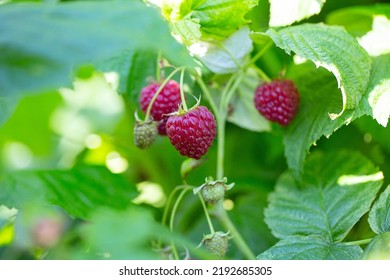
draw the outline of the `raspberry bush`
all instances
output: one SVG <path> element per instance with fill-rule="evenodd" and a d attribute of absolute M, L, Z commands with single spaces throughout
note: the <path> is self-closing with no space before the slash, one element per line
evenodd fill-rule
<path fill-rule="evenodd" d="M 354 1 L 330 1 L 298 0 L 295 7 L 286 13 L 283 1 L 266 0 L 224 1 L 220 0 L 188 1 L 65 1 L 16 3 L 9 1 L 0 4 L 0 155 L 0 259 L 350 259 L 388 259 L 390 200 L 390 150 L 389 146 L 390 86 L 390 6 L 384 1 L 362 0 L 357 7 Z"/>

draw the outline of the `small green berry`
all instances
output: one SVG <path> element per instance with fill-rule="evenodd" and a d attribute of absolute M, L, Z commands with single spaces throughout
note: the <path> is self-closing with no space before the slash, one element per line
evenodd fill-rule
<path fill-rule="evenodd" d="M 207 202 L 214 204 L 219 201 L 223 199 L 225 194 L 225 185 L 222 183 L 217 183 L 214 185 L 207 185 L 203 187 L 201 191 L 203 199 Z"/>
<path fill-rule="evenodd" d="M 219 231 L 212 234 L 206 235 L 204 238 L 202 242 L 209 251 L 215 255 L 220 257 L 224 257 L 225 256 L 228 249 L 230 236 L 229 238 L 228 233 L 224 233 L 224 232 Z"/>
<path fill-rule="evenodd" d="M 134 142 L 137 147 L 141 149 L 145 149 L 151 146 L 157 134 L 157 122 L 152 121 L 140 122 L 137 121 L 135 126 L 134 129 Z"/>

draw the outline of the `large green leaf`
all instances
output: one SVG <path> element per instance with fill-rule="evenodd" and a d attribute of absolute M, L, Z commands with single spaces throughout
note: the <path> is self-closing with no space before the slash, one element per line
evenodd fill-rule
<path fill-rule="evenodd" d="M 111 57 L 103 59 L 97 63 L 97 69 L 107 72 L 112 71 L 119 73 L 120 78 L 119 83 L 118 92 L 125 95 L 134 102 L 138 99 L 141 89 L 147 84 L 149 79 L 156 79 L 157 57 L 156 53 L 145 51 L 137 51 L 125 50 L 119 52 Z"/>
<path fill-rule="evenodd" d="M 352 109 L 357 107 L 365 91 L 369 81 L 371 66 L 371 59 L 366 52 L 351 35 L 350 35 L 341 27 L 328 26 L 323 24 L 304 24 L 295 26 L 289 27 L 278 30 L 274 29 L 270 29 L 266 32 L 273 40 L 277 46 L 281 48 L 288 54 L 292 52 L 303 58 L 313 61 L 317 67 L 321 66 L 333 73 L 337 80 L 342 93 L 342 110 L 337 114 L 331 111 L 333 119 L 339 116 L 347 109 Z"/>
<path fill-rule="evenodd" d="M 372 208 L 370 212 L 368 221 L 369 221 L 370 226 L 375 233 L 379 234 L 385 232 L 390 231 L 390 186 L 388 186 L 385 191 L 381 194 L 379 198 L 375 203 Z"/>
<path fill-rule="evenodd" d="M 329 242 L 341 242 L 359 219 L 369 210 L 370 206 L 382 184 L 383 174 L 369 161 L 359 154 L 352 152 L 339 152 L 323 154 L 319 153 L 313 154 L 307 161 L 301 183 L 297 183 L 289 173 L 282 175 L 277 184 L 275 192 L 270 195 L 270 203 L 265 212 L 266 222 L 275 236 L 282 239 L 294 235 L 319 235 Z"/>
<path fill-rule="evenodd" d="M 229 1 L 219 0 L 184 0 L 174 1 L 170 0 L 158 1 L 151 0 L 146 2 L 151 2 L 161 8 L 163 14 L 172 26 L 172 31 L 180 37 L 188 45 L 200 41 L 223 40 L 230 36 L 242 26 L 249 22 L 243 16 L 258 4 L 258 0 L 233 0 Z"/>
<path fill-rule="evenodd" d="M 318 14 L 321 10 L 326 0 L 291 0 L 287 1 L 283 0 L 270 0 L 270 19 L 269 26 L 285 26 L 309 17 L 313 15 Z"/>
<path fill-rule="evenodd" d="M 341 243 L 330 243 L 322 237 L 316 236 L 292 236 L 278 242 L 277 244 L 261 254 L 256 258 L 262 260 L 355 260 L 360 258 L 362 254 L 362 249 L 356 245 L 348 245 Z"/>
<path fill-rule="evenodd" d="M 375 117 L 379 123 L 386 126 L 390 112 L 387 99 L 390 97 L 390 75 L 389 68 L 385 66 L 390 62 L 390 55 L 384 55 L 375 57 L 369 84 L 366 91 L 357 109 L 346 110 L 343 115 L 333 121 L 328 114 L 329 111 L 337 111 L 341 106 L 341 99 L 338 93 L 337 84 L 334 78 L 328 72 L 323 69 L 316 69 L 308 64 L 299 65 L 290 67 L 287 77 L 293 80 L 296 84 L 300 94 L 300 102 L 298 112 L 294 120 L 284 131 L 284 136 L 285 152 L 288 164 L 295 176 L 299 177 L 302 171 L 303 164 L 309 150 L 312 145 L 323 136 L 329 137 L 335 131 L 342 126 L 350 123 L 356 119 L 364 115 L 370 115 Z"/>
<path fill-rule="evenodd" d="M 2 54 L 0 58 L 0 96 L 7 99 L 11 96 L 37 92 L 69 84 L 72 71 L 79 65 L 93 62 L 94 60 L 112 56 L 124 50 L 135 52 L 139 50 L 154 52 L 161 50 L 164 56 L 176 64 L 186 64 L 192 61 L 184 47 L 180 46 L 171 36 L 168 28 L 156 11 L 137 1 L 133 0 L 128 2 L 118 1 L 109 1 L 91 2 L 85 1 L 65 3 L 51 5 L 27 3 L 3 5 L 0 11 L 0 50 Z"/>
<path fill-rule="evenodd" d="M 25 203 L 34 202 L 48 203 L 60 206 L 71 215 L 75 217 L 88 218 L 93 211 L 98 207 L 105 206 L 116 209 L 124 209 L 131 203 L 131 199 L 137 194 L 135 187 L 127 182 L 123 176 L 111 173 L 106 168 L 97 166 L 77 166 L 70 170 L 47 170 L 35 171 L 31 170 L 9 172 L 0 177 L 0 203 L 10 207 L 21 208 Z"/>

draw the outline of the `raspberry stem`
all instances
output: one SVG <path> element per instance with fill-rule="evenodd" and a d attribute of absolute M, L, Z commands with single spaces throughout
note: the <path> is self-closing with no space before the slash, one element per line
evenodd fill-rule
<path fill-rule="evenodd" d="M 180 81 L 180 94 L 183 108 L 186 113 L 188 110 L 188 109 L 185 98 L 184 91 L 184 76 L 185 68 L 182 68 L 181 72 Z"/>
<path fill-rule="evenodd" d="M 198 196 L 201 202 L 202 206 L 204 210 L 205 215 L 207 220 L 211 235 L 212 234 L 216 233 L 215 232 L 215 230 L 211 221 L 211 219 L 208 212 L 205 202 L 202 196 L 199 191 Z"/>
<path fill-rule="evenodd" d="M 176 68 L 163 82 L 160 86 L 156 93 L 155 93 L 148 106 L 147 109 L 145 116 L 145 120 L 147 121 L 150 117 L 151 110 L 154 103 L 158 96 L 162 91 L 165 86 L 174 75 L 178 72 L 182 70 L 182 67 L 178 68 Z"/>

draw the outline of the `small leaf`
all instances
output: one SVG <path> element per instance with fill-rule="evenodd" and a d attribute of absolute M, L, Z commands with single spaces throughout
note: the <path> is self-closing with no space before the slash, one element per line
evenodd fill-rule
<path fill-rule="evenodd" d="M 270 203 L 265 212 L 265 220 L 275 236 L 282 239 L 294 235 L 319 235 L 330 242 L 339 242 L 344 238 L 359 219 L 369 210 L 370 206 L 382 184 L 383 174 L 365 158 L 359 154 L 351 152 L 339 152 L 323 154 L 319 153 L 311 155 L 306 163 L 303 177 L 300 183 L 296 183 L 291 175 L 287 173 L 281 176 L 277 183 L 275 192 L 270 195 Z"/>
<path fill-rule="evenodd" d="M 371 228 L 375 233 L 379 234 L 385 232 L 390 231 L 390 184 L 386 189 L 380 196 L 373 206 L 369 214 L 369 218 L 368 220 Z"/>
<path fill-rule="evenodd" d="M 214 73 L 221 74 L 231 73 L 237 71 L 252 50 L 252 41 L 249 36 L 249 27 L 243 27 L 228 38 L 222 42 L 216 43 L 201 41 L 194 44 L 189 47 L 191 54 L 201 61 L 204 65 Z"/>
<path fill-rule="evenodd" d="M 88 218 L 93 211 L 98 207 L 103 206 L 111 207 L 115 209 L 124 209 L 129 205 L 137 193 L 134 186 L 130 185 L 123 176 L 111 173 L 106 168 L 97 166 L 77 166 L 70 170 L 42 170 L 38 171 L 30 170 L 10 172 L 0 178 L 2 189 L 0 196 L 0 203 L 10 207 L 21 208 L 25 203 L 35 201 L 44 203 L 57 205 L 61 207 L 71 215 L 75 217 Z"/>
<path fill-rule="evenodd" d="M 390 258 L 390 232 L 384 232 L 374 237 L 365 249 L 362 258 L 364 260 L 389 260 Z"/>
<path fill-rule="evenodd" d="M 285 26 L 309 17 L 313 15 L 318 14 L 321 10 L 326 0 L 291 0 L 287 1 L 283 0 L 270 0 L 270 21 L 269 25 L 274 27 L 279 26 Z"/>
<path fill-rule="evenodd" d="M 342 93 L 342 111 L 337 114 L 332 113 L 332 118 L 338 117 L 343 113 L 345 109 L 352 109 L 358 106 L 368 84 L 370 75 L 371 65 L 371 59 L 363 48 L 358 44 L 356 40 L 341 27 L 328 26 L 323 24 L 303 24 L 295 26 L 288 27 L 278 30 L 270 29 L 266 32 L 273 40 L 277 46 L 283 49 L 288 55 L 292 52 L 303 58 L 313 61 L 317 67 L 321 66 L 334 74 L 337 80 Z"/>
<path fill-rule="evenodd" d="M 257 259 L 262 260 L 356 260 L 360 258 L 362 254 L 362 249 L 356 245 L 348 245 L 341 243 L 330 243 L 323 238 L 318 236 L 291 236 L 279 242 L 268 250 L 257 256 Z"/>
<path fill-rule="evenodd" d="M 189 173 L 201 165 L 206 161 L 205 159 L 201 159 L 197 160 L 195 159 L 189 158 L 185 160 L 184 160 L 181 165 L 181 170 L 180 170 L 182 179 L 185 179 Z"/>
<path fill-rule="evenodd" d="M 230 103 L 232 111 L 228 115 L 228 121 L 232 122 L 238 126 L 248 130 L 259 132 L 264 131 L 269 131 L 271 127 L 269 122 L 261 115 L 259 113 L 255 107 L 253 99 L 256 88 L 259 84 L 260 78 L 254 73 L 250 71 L 244 76 L 242 81 L 238 87 L 237 92 L 232 99 Z"/>

